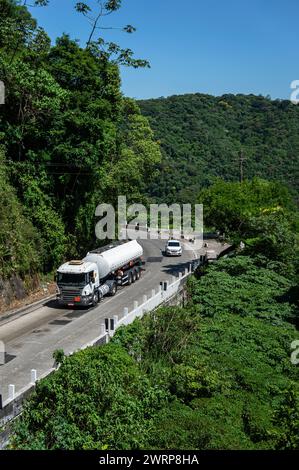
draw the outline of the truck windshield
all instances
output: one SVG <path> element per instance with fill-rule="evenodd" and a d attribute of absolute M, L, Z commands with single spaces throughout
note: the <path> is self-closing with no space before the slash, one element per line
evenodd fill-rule
<path fill-rule="evenodd" d="M 80 285 L 85 285 L 86 283 L 86 274 L 82 273 L 79 274 L 75 273 L 59 273 L 58 271 L 57 276 L 57 283 L 60 284 Z"/>

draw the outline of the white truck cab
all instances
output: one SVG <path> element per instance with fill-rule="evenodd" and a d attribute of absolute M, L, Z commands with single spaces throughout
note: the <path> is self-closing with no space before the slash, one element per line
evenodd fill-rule
<path fill-rule="evenodd" d="M 64 304 L 71 305 L 79 304 L 84 305 L 95 304 L 100 300 L 97 291 L 100 285 L 98 270 L 97 264 L 90 262 L 86 262 L 82 260 L 74 260 L 61 265 L 57 272 L 57 300 Z"/>
<path fill-rule="evenodd" d="M 143 248 L 134 240 L 111 248 L 95 250 L 91 252 L 87 253 L 86 257 L 81 260 L 75 260 L 67 262 L 58 268 L 56 276 L 57 292 L 57 300 L 60 305 L 75 306 L 75 305 L 82 306 L 96 305 L 102 298 L 105 294 L 116 295 L 118 285 L 130 284 L 139 279 L 141 271 Z"/>

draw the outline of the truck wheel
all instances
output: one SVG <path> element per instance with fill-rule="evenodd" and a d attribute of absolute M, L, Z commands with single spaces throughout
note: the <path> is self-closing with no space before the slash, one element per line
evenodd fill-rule
<path fill-rule="evenodd" d="M 115 296 L 117 292 L 117 285 L 115 282 L 111 288 L 110 292 L 110 296 Z"/>
<path fill-rule="evenodd" d="M 92 306 L 94 307 L 98 304 L 99 300 L 99 296 L 97 292 L 94 292 L 92 302 Z"/>
<path fill-rule="evenodd" d="M 132 273 L 132 282 L 134 283 L 135 282 L 137 278 L 135 269 Z"/>
<path fill-rule="evenodd" d="M 136 280 L 139 280 L 140 278 L 140 270 L 138 270 L 140 269 L 136 270 Z"/>
<path fill-rule="evenodd" d="M 131 285 L 132 283 L 132 273 L 129 273 L 128 276 L 128 280 L 127 285 Z"/>

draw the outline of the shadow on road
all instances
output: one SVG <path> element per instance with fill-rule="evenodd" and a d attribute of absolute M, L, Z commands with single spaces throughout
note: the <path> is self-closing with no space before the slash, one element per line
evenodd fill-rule
<path fill-rule="evenodd" d="M 91 307 L 89 306 L 83 307 L 85 306 L 76 306 L 76 305 L 69 307 L 71 306 L 63 305 L 59 305 L 55 298 L 44 303 L 43 306 L 53 309 L 58 310 L 69 312 L 74 310 L 79 312 L 80 311 L 83 313 L 85 313 L 91 309 Z"/>
<path fill-rule="evenodd" d="M 192 262 L 188 261 L 184 261 L 186 262 L 181 262 L 176 264 L 172 264 L 164 265 L 162 271 L 170 275 L 178 275 L 180 272 L 185 273 L 185 269 L 189 269 L 190 264 L 192 264 Z"/>

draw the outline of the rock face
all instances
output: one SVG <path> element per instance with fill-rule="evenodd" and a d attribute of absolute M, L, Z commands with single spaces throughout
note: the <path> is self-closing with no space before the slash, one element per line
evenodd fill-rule
<path fill-rule="evenodd" d="M 21 300 L 25 298 L 31 290 L 35 289 L 39 286 L 39 281 L 38 276 L 30 277 L 23 279 L 15 274 L 8 279 L 4 279 L 0 277 L 0 310 L 9 306 L 13 301 L 17 300 Z"/>

